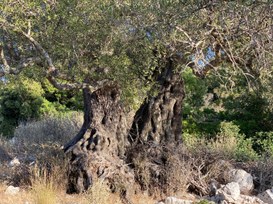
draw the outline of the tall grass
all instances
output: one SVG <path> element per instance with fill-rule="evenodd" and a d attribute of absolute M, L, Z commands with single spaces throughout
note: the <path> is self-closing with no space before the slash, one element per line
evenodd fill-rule
<path fill-rule="evenodd" d="M 53 204 L 57 203 L 58 198 L 58 194 L 60 194 L 60 192 L 65 192 L 66 188 L 67 181 L 66 166 L 62 166 L 59 164 L 51 164 L 51 166 L 37 165 L 36 164 L 33 168 L 31 174 L 31 191 L 35 204 Z"/>

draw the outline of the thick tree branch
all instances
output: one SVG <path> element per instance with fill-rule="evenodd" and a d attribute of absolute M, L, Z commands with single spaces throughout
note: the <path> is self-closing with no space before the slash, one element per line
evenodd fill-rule
<path fill-rule="evenodd" d="M 23 59 L 18 63 L 16 67 L 11 67 L 6 59 L 4 54 L 4 50 L 2 46 L 0 46 L 0 58 L 3 64 L 2 69 L 0 71 L 0 77 L 2 77 L 6 75 L 7 74 L 17 75 L 18 74 L 25 68 L 29 66 L 39 62 L 41 61 L 40 57 L 31 57 L 24 59 Z"/>
<path fill-rule="evenodd" d="M 41 56 L 46 60 L 47 66 L 46 73 L 46 77 L 52 85 L 58 89 L 64 90 L 79 89 L 85 88 L 87 87 L 91 89 L 95 89 L 90 84 L 84 83 L 69 83 L 67 82 L 68 78 L 66 78 L 62 75 L 60 74 L 58 69 L 55 67 L 52 59 L 48 53 L 42 46 L 42 45 L 31 36 L 27 33 L 13 25 L 1 19 L 0 24 L 2 26 L 11 29 L 15 32 L 16 32 L 23 36 L 30 42 L 33 44 Z M 19 63 L 16 68 L 11 68 L 6 59 L 4 55 L 4 51 L 2 46 L 1 48 L 1 57 L 4 67 L 5 68 L 0 71 L 0 77 L 5 75 L 8 74 L 18 74 L 26 67 L 37 62 L 38 57 L 36 58 L 28 58 Z M 60 83 L 57 79 L 60 75 L 64 80 L 65 83 Z"/>
<path fill-rule="evenodd" d="M 19 31 L 22 35 L 26 37 L 36 48 L 40 54 L 44 57 L 48 65 L 47 73 L 49 74 L 53 74 L 57 69 L 55 67 L 51 58 L 44 48 L 32 37 L 23 31 Z"/>
<path fill-rule="evenodd" d="M 0 70 L 4 73 L 2 74 L 5 75 L 5 73 L 9 73 L 10 69 L 10 67 L 5 57 L 4 52 L 3 46 L 0 46 L 1 51 L 0 49 L 0 55 L 3 65 L 3 70 Z"/>
<path fill-rule="evenodd" d="M 47 78 L 50 83 L 56 88 L 60 90 L 66 90 L 79 89 L 88 88 L 92 90 L 95 90 L 96 88 L 87 83 L 69 83 L 65 82 L 65 83 L 58 82 L 56 78 L 52 75 L 48 74 L 46 78 Z"/>

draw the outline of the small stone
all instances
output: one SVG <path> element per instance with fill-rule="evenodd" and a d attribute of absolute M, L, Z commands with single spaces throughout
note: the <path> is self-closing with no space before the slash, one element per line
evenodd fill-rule
<path fill-rule="evenodd" d="M 10 167 L 17 166 L 21 165 L 20 164 L 20 163 L 19 159 L 15 157 L 15 158 L 10 161 L 9 164 Z"/>
<path fill-rule="evenodd" d="M 165 204 L 192 204 L 193 202 L 194 201 L 180 199 L 173 197 L 167 197 L 165 200 Z"/>
<path fill-rule="evenodd" d="M 9 186 L 8 187 L 5 192 L 5 194 L 14 195 L 18 193 L 19 193 L 20 189 L 19 187 Z"/>
<path fill-rule="evenodd" d="M 269 204 L 273 204 L 273 189 L 269 189 L 264 192 L 259 194 L 258 197 L 259 198 L 264 202 Z"/>

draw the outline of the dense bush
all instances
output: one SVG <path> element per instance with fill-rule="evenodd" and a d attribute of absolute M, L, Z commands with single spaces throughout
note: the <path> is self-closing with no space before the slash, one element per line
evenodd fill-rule
<path fill-rule="evenodd" d="M 78 90 L 59 90 L 54 87 L 46 80 L 45 80 L 41 82 L 41 85 L 44 91 L 44 93 L 43 95 L 46 100 L 52 103 L 56 106 L 58 106 L 58 110 L 64 109 L 75 110 L 73 111 L 83 110 L 83 105 L 82 92 Z"/>
<path fill-rule="evenodd" d="M 273 156 L 273 131 L 269 131 L 271 132 L 257 132 L 252 138 L 254 142 L 254 149 L 259 153 L 265 153 L 270 156 Z"/>
<path fill-rule="evenodd" d="M 59 186 L 62 185 L 63 188 L 66 184 L 65 181 L 67 180 L 66 175 L 68 160 L 63 151 L 62 146 L 77 134 L 83 122 L 83 114 L 78 112 L 70 112 L 55 116 L 49 116 L 43 117 L 39 120 L 35 121 L 29 121 L 25 123 L 21 123 L 15 130 L 13 139 L 11 139 L 0 137 L 0 146 L 8 155 L 8 159 L 16 158 L 20 161 L 21 165 L 11 168 L 7 165 L 1 165 L 0 172 L 1 172 L 0 179 L 6 179 L 11 185 L 21 185 L 40 184 L 40 178 L 45 179 L 50 173 L 50 177 L 54 176 L 53 182 Z"/>
<path fill-rule="evenodd" d="M 38 82 L 28 78 L 24 78 L 16 81 L 15 79 L 9 81 L 5 84 L 2 84 L 0 88 L 0 134 L 3 134 L 5 136 L 12 136 L 15 128 L 21 123 L 25 123 L 26 121 L 39 119 L 43 116 L 57 115 L 61 113 L 69 111 L 68 107 L 77 109 L 81 106 L 76 104 L 77 101 L 75 97 L 68 98 L 67 94 L 65 98 L 65 93 L 62 94 L 55 89 L 51 86 L 42 85 Z"/>
<path fill-rule="evenodd" d="M 230 159 L 234 159 L 238 161 L 244 161 L 255 160 L 259 157 L 257 153 L 253 148 L 253 141 L 249 138 L 245 138 L 245 135 L 241 134 L 238 126 L 231 122 L 224 122 L 226 121 L 220 123 L 219 130 L 216 134 L 215 138 L 211 138 L 211 139 L 203 137 L 198 137 L 192 134 L 183 134 L 184 144 L 192 149 L 203 147 L 204 149 L 208 149 L 208 151 L 214 152 L 218 154 L 222 155 L 223 158 Z"/>
<path fill-rule="evenodd" d="M 203 139 L 206 140 L 214 139 L 219 139 L 219 135 L 223 135 L 223 131 L 226 132 L 224 137 L 231 135 L 236 138 L 238 148 L 236 154 L 241 155 L 245 153 L 253 155 L 253 153 L 247 152 L 247 148 L 254 149 L 257 154 L 271 153 L 273 149 L 272 147 L 273 115 L 272 90 L 269 83 L 260 84 L 258 89 L 254 87 L 250 88 L 248 83 L 244 77 L 239 74 L 233 76 L 233 81 L 229 81 L 230 75 L 227 75 L 223 69 L 218 80 L 211 80 L 209 76 L 203 80 L 199 80 L 187 69 L 183 74 L 185 82 L 186 95 L 183 116 L 183 139 L 187 142 Z M 227 127 L 223 126 L 225 121 L 230 123 L 226 123 Z M 239 133 L 236 135 L 233 133 Z"/>
<path fill-rule="evenodd" d="M 255 93 L 251 92 L 247 92 L 237 96 L 230 96 L 224 99 L 224 103 L 223 103 L 225 110 L 221 113 L 221 117 L 229 121 L 233 121 L 239 126 L 241 131 L 249 137 L 254 136 L 256 132 L 265 132 L 273 130 L 272 123 L 273 125 L 273 119 L 271 118 L 270 107 L 268 102 L 266 98 L 264 98 L 260 95 L 256 95 Z"/>

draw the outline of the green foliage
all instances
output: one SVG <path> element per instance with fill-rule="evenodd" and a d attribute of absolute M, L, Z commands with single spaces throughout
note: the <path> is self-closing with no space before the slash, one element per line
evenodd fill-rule
<path fill-rule="evenodd" d="M 250 137 L 256 133 L 254 132 L 267 131 L 272 130 L 272 125 L 273 120 L 270 116 L 269 105 L 266 98 L 264 98 L 260 95 L 256 95 L 253 93 L 246 92 L 238 96 L 230 96 L 224 99 L 224 103 L 225 111 L 221 114 L 222 118 L 226 118 L 228 120 L 233 121 L 240 126 L 241 131 L 245 134 Z"/>
<path fill-rule="evenodd" d="M 260 85 L 258 90 L 249 87 L 246 80 L 243 75 L 232 73 L 229 76 L 225 71 L 220 69 L 222 75 L 219 79 L 214 76 L 210 76 L 200 82 L 196 79 L 195 81 L 193 74 L 185 72 L 185 87 L 186 91 L 185 108 L 183 114 L 183 131 L 187 139 L 193 137 L 202 138 L 206 140 L 212 138 L 212 139 L 224 134 L 232 137 L 236 137 L 237 147 L 235 154 L 243 160 L 246 158 L 255 158 L 259 154 L 269 153 L 271 148 L 270 145 L 272 141 L 271 136 L 273 129 L 273 111 L 272 94 L 270 94 L 270 87 L 273 87 L 266 81 Z M 194 95 L 190 93 L 195 91 L 200 94 Z M 233 76 L 233 81 L 231 82 L 228 77 Z M 230 122 L 234 125 L 223 123 L 224 121 Z M 256 150 L 254 153 L 252 149 Z M 270 76 L 266 79 L 269 80 Z"/>
<path fill-rule="evenodd" d="M 42 87 L 44 91 L 43 97 L 48 101 L 49 105 L 53 103 L 57 110 L 59 111 L 76 110 L 74 111 L 83 110 L 83 103 L 82 92 L 78 90 L 59 90 L 51 85 L 47 80 L 43 80 L 41 83 Z"/>
<path fill-rule="evenodd" d="M 224 151 L 228 150 L 231 154 L 234 154 L 234 156 L 237 160 L 241 161 L 250 160 L 256 159 L 258 157 L 256 152 L 253 150 L 252 146 L 253 144 L 251 139 L 246 139 L 244 135 L 240 134 L 240 129 L 238 126 L 231 122 L 221 122 L 220 125 L 220 130 L 217 137 L 218 141 L 225 143 L 226 147 L 222 150 Z"/>
<path fill-rule="evenodd" d="M 219 133 L 222 137 L 227 138 L 236 138 L 240 135 L 239 131 L 240 133 L 240 128 L 236 125 L 231 122 L 221 122 L 220 127 L 220 131 Z"/>
<path fill-rule="evenodd" d="M 258 153 L 265 153 L 269 155 L 269 156 L 273 156 L 273 131 L 269 131 L 271 132 L 257 132 L 252 138 L 255 143 L 254 148 Z"/>
<path fill-rule="evenodd" d="M 183 134 L 183 140 L 186 146 L 194 149 L 202 147 L 210 150 L 211 151 L 216 152 L 229 159 L 235 159 L 238 161 L 245 161 L 254 160 L 260 157 L 258 155 L 254 150 L 252 146 L 254 144 L 252 140 L 244 137 L 246 136 L 240 133 L 240 128 L 232 122 L 224 122 L 219 123 L 219 130 L 214 138 L 206 138 L 206 136 L 201 135 L 197 135 L 186 133 Z"/>
<path fill-rule="evenodd" d="M 237 147 L 235 152 L 235 156 L 238 161 L 243 161 L 254 160 L 258 158 L 259 158 L 259 156 L 258 152 L 253 149 L 253 147 L 254 143 L 252 139 L 248 138 L 246 138 L 242 135 L 238 135 L 240 136 L 237 139 Z"/>
<path fill-rule="evenodd" d="M 215 135 L 219 129 L 219 125 L 221 121 L 218 118 L 218 114 L 213 106 L 208 106 L 208 102 L 206 99 L 207 94 L 214 95 L 211 93 L 207 93 L 212 85 L 209 80 L 200 80 L 194 75 L 190 69 L 186 69 L 183 73 L 183 77 L 185 82 L 185 87 L 186 97 L 184 101 L 183 118 L 183 124 L 184 132 L 200 135 L 208 135 L 205 137 L 211 137 L 211 135 Z"/>
<path fill-rule="evenodd" d="M 204 99 L 203 101 L 204 96 L 207 92 L 207 86 L 205 81 L 199 79 L 193 74 L 191 69 L 188 68 L 184 70 L 183 74 L 183 78 L 185 82 L 186 99 L 185 100 L 185 107 L 184 111 L 186 115 L 187 114 L 194 110 L 192 109 L 196 109 L 202 107 L 204 104 Z"/>
<path fill-rule="evenodd" d="M 41 84 L 30 79 L 20 79 L 15 82 L 7 82 L 7 84 L 1 86 L 0 93 L 0 114 L 1 122 L 0 120 L 1 133 L 6 136 L 11 136 L 13 132 L 15 127 L 20 123 L 18 122 L 23 122 L 27 120 L 40 118 L 42 115 L 53 114 L 57 114 L 58 110 L 62 110 L 64 108 L 59 105 L 57 106 L 47 100 L 43 97 L 44 91 L 41 86 Z"/>

